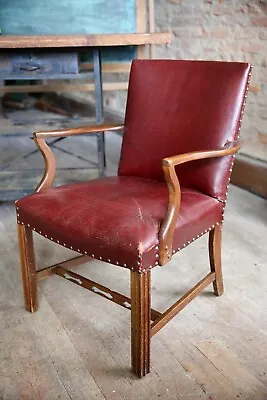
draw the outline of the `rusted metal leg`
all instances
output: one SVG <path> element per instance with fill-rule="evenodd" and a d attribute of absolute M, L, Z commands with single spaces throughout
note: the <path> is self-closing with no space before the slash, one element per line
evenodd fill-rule
<path fill-rule="evenodd" d="M 151 319 L 151 305 L 150 282 L 150 271 L 142 273 L 131 272 L 131 345 L 132 367 L 133 372 L 140 378 L 150 372 L 150 353 L 151 331 L 150 323 Z"/>
<path fill-rule="evenodd" d="M 210 231 L 209 238 L 209 252 L 211 271 L 216 273 L 215 274 L 215 279 L 213 283 L 214 291 L 214 292 L 216 296 L 220 296 L 223 294 L 224 290 L 222 273 L 221 256 L 221 227 L 220 225 L 216 225 L 214 229 Z"/>
<path fill-rule="evenodd" d="M 33 239 L 32 230 L 24 225 L 17 224 L 20 256 L 23 286 L 24 290 L 24 294 L 25 308 L 30 312 L 36 311 L 37 305 L 37 278 L 36 274 L 34 254 Z"/>

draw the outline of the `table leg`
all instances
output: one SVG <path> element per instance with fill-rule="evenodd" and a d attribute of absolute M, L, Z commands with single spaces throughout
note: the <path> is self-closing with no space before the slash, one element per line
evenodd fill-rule
<path fill-rule="evenodd" d="M 99 124 L 103 123 L 104 118 L 103 103 L 103 94 L 102 77 L 101 60 L 100 51 L 97 47 L 93 51 L 94 76 L 95 86 L 96 110 L 96 123 Z M 106 167 L 105 144 L 105 138 L 104 133 L 98 133 L 97 136 L 98 159 L 99 171 L 99 176 L 104 176 L 106 171 Z"/>

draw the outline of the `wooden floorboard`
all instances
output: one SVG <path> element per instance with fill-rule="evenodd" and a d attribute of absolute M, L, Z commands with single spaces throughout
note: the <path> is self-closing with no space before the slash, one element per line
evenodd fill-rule
<path fill-rule="evenodd" d="M 24 311 L 15 225 L 15 210 L 13 204 L 0 203 L 0 400 L 105 399 L 110 400 L 173 399 L 196 400 L 267 400 L 267 291 L 266 263 L 267 259 L 267 201 L 233 186 L 230 189 L 223 236 L 223 266 L 225 282 L 225 295 L 218 298 L 213 295 L 211 285 L 157 334 L 152 340 L 152 372 L 141 380 L 134 377 L 130 370 L 130 315 L 128 311 L 57 276 L 39 282 L 40 307 L 34 315 Z M 169 266 L 155 268 L 152 273 L 152 306 L 156 309 L 163 312 L 208 272 L 207 237 L 203 237 L 174 257 Z M 93 260 L 74 270 L 129 297 L 129 271 Z M 37 265 L 44 267 L 77 255 L 36 235 Z M 107 139 L 109 174 L 115 174 L 119 155 L 120 137 L 112 133 Z M 82 138 L 71 145 L 84 156 L 93 157 L 95 150 L 93 142 L 89 152 Z M 34 155 L 32 162 L 38 162 Z M 61 146 L 69 146 L 66 141 Z M 61 162 L 67 162 L 64 156 Z"/>

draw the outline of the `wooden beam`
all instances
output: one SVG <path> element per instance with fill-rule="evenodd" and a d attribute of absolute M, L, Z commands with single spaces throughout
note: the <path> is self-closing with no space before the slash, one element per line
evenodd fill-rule
<path fill-rule="evenodd" d="M 249 157 L 239 155 L 236 158 L 232 173 L 231 182 L 233 184 L 265 198 L 267 198 L 267 162 L 265 162 L 249 158 Z"/>
<path fill-rule="evenodd" d="M 210 272 L 190 290 L 168 309 L 156 320 L 153 323 L 151 327 L 151 335 L 153 336 L 184 308 L 187 304 L 193 300 L 200 292 L 204 290 L 206 286 L 207 286 L 215 280 L 215 272 Z"/>
<path fill-rule="evenodd" d="M 48 84 L 26 85 L 20 85 L 4 86 L 0 87 L 0 93 L 26 93 L 47 92 L 90 92 L 95 91 L 95 87 L 94 83 L 82 83 L 77 84 L 67 83 L 59 83 L 55 84 Z M 103 84 L 103 91 L 128 90 L 128 82 L 107 82 Z"/>
<path fill-rule="evenodd" d="M 55 274 L 55 268 L 63 266 L 72 267 L 78 266 L 84 263 L 85 263 L 89 262 L 91 258 L 89 256 L 83 255 L 82 256 L 78 256 L 73 258 L 51 266 L 41 269 L 36 273 L 38 281 L 46 278 L 51 275 Z"/>
<path fill-rule="evenodd" d="M 118 63 L 120 62 L 108 63 L 102 62 L 102 72 L 104 73 L 108 73 L 129 72 L 131 67 L 131 63 L 129 62 L 126 63 L 122 62 Z M 93 64 L 91 63 L 80 63 L 80 71 L 91 70 L 93 70 Z"/>
<path fill-rule="evenodd" d="M 6 48 L 38 48 L 87 47 L 118 46 L 136 45 L 141 46 L 148 44 L 165 44 L 170 42 L 171 38 L 170 33 L 155 33 L 151 34 L 145 33 L 145 25 L 141 18 L 145 18 L 145 11 L 144 0 L 137 0 L 137 3 L 140 3 L 140 12 L 138 13 L 137 30 L 138 33 L 120 34 L 96 34 L 89 35 L 85 34 L 81 35 L 32 35 L 28 36 L 18 35 L 0 35 L 0 49 Z"/>
<path fill-rule="evenodd" d="M 131 309 L 131 299 L 100 284 L 82 276 L 72 271 L 66 269 L 60 266 L 58 266 L 54 269 L 54 273 L 78 285 L 99 295 L 127 309 Z M 151 320 L 153 321 L 160 317 L 161 313 L 155 310 L 151 310 Z"/>

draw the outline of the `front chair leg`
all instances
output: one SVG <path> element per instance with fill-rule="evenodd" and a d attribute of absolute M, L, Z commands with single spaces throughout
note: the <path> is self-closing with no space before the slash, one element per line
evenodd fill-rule
<path fill-rule="evenodd" d="M 34 253 L 33 238 L 32 230 L 24 225 L 18 224 L 17 225 L 20 256 L 22 276 L 23 286 L 24 290 L 24 294 L 25 308 L 30 312 L 36 311 L 37 305 L 37 281 L 36 274 Z"/>
<path fill-rule="evenodd" d="M 140 273 L 131 271 L 131 346 L 132 368 L 134 373 L 141 378 L 150 372 L 150 353 L 151 331 L 150 325 L 151 323 L 151 304 L 150 281 L 150 271 Z"/>
<path fill-rule="evenodd" d="M 209 252 L 211 271 L 216 273 L 215 274 L 215 279 L 213 283 L 214 291 L 214 292 L 216 296 L 220 296 L 223 294 L 224 290 L 222 273 L 221 256 L 221 227 L 220 225 L 216 225 L 214 229 L 210 231 L 209 238 Z"/>

